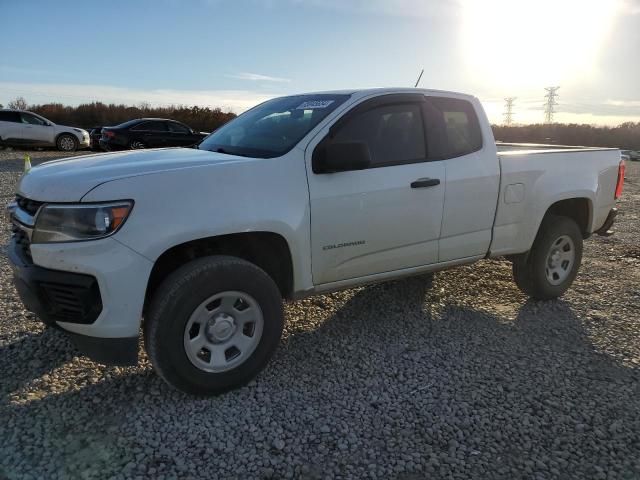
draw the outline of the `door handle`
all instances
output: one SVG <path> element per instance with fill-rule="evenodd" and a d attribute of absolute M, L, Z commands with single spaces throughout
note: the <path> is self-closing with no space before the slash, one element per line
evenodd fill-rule
<path fill-rule="evenodd" d="M 411 188 L 424 188 L 429 187 L 436 186 L 440 184 L 440 180 L 438 179 L 426 178 L 421 178 L 414 181 L 410 184 Z"/>

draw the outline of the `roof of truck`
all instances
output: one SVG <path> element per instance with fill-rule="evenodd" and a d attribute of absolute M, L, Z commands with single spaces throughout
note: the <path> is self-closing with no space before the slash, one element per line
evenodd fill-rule
<path fill-rule="evenodd" d="M 337 95 L 352 95 L 365 96 L 377 94 L 406 93 L 442 94 L 462 97 L 475 98 L 474 96 L 469 94 L 458 92 L 433 89 L 429 89 L 405 87 L 386 87 L 384 88 L 375 88 L 342 90 L 320 91 L 300 93 L 300 95 L 326 94 Z"/>

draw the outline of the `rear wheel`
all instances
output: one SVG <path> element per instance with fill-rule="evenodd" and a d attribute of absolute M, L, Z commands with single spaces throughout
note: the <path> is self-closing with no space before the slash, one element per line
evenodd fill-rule
<path fill-rule="evenodd" d="M 77 139 L 73 135 L 69 134 L 62 134 L 57 138 L 56 145 L 58 150 L 66 152 L 72 152 L 78 149 L 79 144 Z"/>
<path fill-rule="evenodd" d="M 239 258 L 224 256 L 211 256 L 192 261 L 171 274 L 162 284 L 152 299 L 144 329 L 145 346 L 155 370 L 171 386 L 188 393 L 203 395 L 217 394 L 243 385 L 263 369 L 278 346 L 283 326 L 283 308 L 280 293 L 274 281 L 260 268 Z"/>
<path fill-rule="evenodd" d="M 140 140 L 132 140 L 129 145 L 129 148 L 133 150 L 140 149 L 145 149 L 146 147 L 145 143 Z"/>
<path fill-rule="evenodd" d="M 544 219 L 529 255 L 525 258 L 519 258 L 513 261 L 513 273 L 516 284 L 525 294 L 538 299 L 552 299 L 561 296 L 570 287 L 576 276 L 580 266 L 582 257 L 583 241 L 580 229 L 574 220 L 562 216 L 550 215 Z"/>

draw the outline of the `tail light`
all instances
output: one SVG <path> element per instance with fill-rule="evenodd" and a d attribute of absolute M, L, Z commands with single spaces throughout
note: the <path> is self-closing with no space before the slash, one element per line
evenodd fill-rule
<path fill-rule="evenodd" d="M 625 173 L 625 161 L 621 160 L 619 164 L 618 175 L 615 192 L 614 197 L 616 199 L 620 198 L 623 188 Z"/>
<path fill-rule="evenodd" d="M 103 131 L 102 134 L 105 138 L 113 138 L 115 137 L 115 133 L 112 131 Z"/>

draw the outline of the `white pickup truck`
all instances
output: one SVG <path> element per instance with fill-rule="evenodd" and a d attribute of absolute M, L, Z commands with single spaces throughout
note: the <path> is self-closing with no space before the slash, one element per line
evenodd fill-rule
<path fill-rule="evenodd" d="M 624 179 L 624 164 L 617 149 L 574 148 L 526 149 L 498 153 L 489 123 L 477 98 L 463 94 L 419 89 L 378 89 L 306 94 L 273 99 L 251 109 L 205 138 L 197 148 L 160 149 L 137 152 L 99 154 L 39 164 L 21 178 L 15 202 L 9 207 L 14 233 L 9 251 L 17 289 L 26 307 L 39 315 L 44 322 L 69 332 L 82 353 L 102 363 L 133 364 L 137 361 L 139 332 L 142 325 L 145 348 L 157 372 L 173 387 L 196 394 L 215 394 L 246 383 L 264 367 L 278 345 L 283 325 L 282 301 L 389 279 L 433 271 L 492 257 L 510 257 L 516 284 L 528 295 L 541 299 L 557 298 L 569 288 L 580 267 L 583 241 L 594 232 L 604 234 L 611 228 Z"/>

